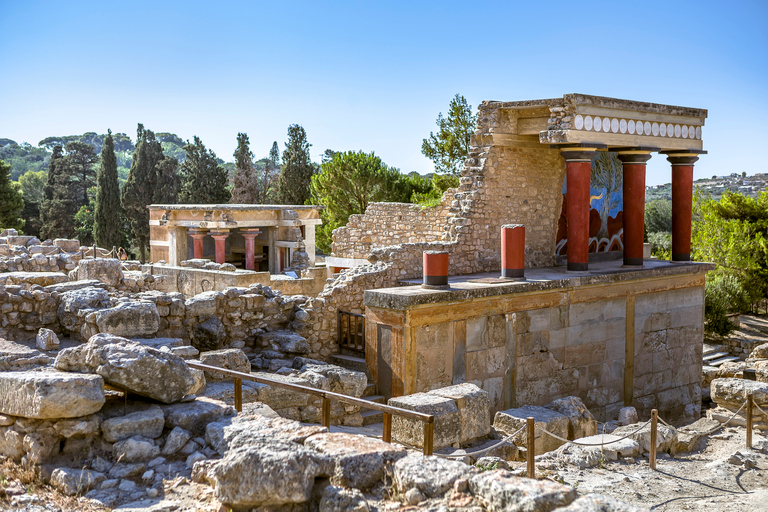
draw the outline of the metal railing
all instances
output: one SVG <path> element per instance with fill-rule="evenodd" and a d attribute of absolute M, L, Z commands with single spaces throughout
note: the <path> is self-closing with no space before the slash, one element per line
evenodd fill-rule
<path fill-rule="evenodd" d="M 344 349 L 363 354 L 365 353 L 365 315 L 339 310 L 337 313 L 337 338 L 340 349 Z"/>
<path fill-rule="evenodd" d="M 188 361 L 187 365 L 191 368 L 222 374 L 234 378 L 234 396 L 235 408 L 238 412 L 242 411 L 242 380 L 255 382 L 315 396 L 322 398 L 321 419 L 321 424 L 326 427 L 330 427 L 330 407 L 332 399 L 340 402 L 383 413 L 383 433 L 382 437 L 385 442 L 391 443 L 391 424 L 393 415 L 409 419 L 423 422 L 423 454 L 432 455 L 433 450 L 434 416 L 427 414 L 373 402 L 360 398 L 314 388 L 279 381 L 246 373 Z"/>

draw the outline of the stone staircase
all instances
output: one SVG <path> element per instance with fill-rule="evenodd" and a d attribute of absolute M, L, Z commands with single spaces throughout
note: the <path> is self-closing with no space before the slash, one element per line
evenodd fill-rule
<path fill-rule="evenodd" d="M 351 370 L 363 372 L 368 376 L 368 384 L 361 398 L 375 403 L 386 404 L 386 398 L 378 394 L 376 384 L 372 382 L 367 370 L 365 359 L 358 356 L 347 354 L 335 354 L 331 356 L 331 363 Z M 364 426 L 383 422 L 383 413 L 375 410 L 361 410 L 361 414 Z"/>
<path fill-rule="evenodd" d="M 703 370 L 716 368 L 723 364 L 723 363 L 740 360 L 740 358 L 729 354 L 728 349 L 725 345 L 713 345 L 705 344 L 703 352 Z"/>

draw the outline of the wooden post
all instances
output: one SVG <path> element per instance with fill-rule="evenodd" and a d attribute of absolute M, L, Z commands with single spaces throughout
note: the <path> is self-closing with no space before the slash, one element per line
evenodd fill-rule
<path fill-rule="evenodd" d="M 747 400 L 746 423 L 747 421 L 746 432 L 746 447 L 752 449 L 752 441 L 753 419 L 753 394 L 749 394 Z"/>
<path fill-rule="evenodd" d="M 651 435 L 650 458 L 649 460 L 650 468 L 654 470 L 656 469 L 656 461 L 657 439 L 657 434 L 658 412 L 656 408 L 651 411 Z"/>
<path fill-rule="evenodd" d="M 321 420 L 322 426 L 330 427 L 330 418 L 331 416 L 330 411 L 330 407 L 331 403 L 329 398 L 323 397 L 322 402 L 322 411 Z"/>
<path fill-rule="evenodd" d="M 383 435 L 382 437 L 384 442 L 391 443 L 391 433 L 392 415 L 389 413 L 383 413 Z"/>
<path fill-rule="evenodd" d="M 529 478 L 535 478 L 535 419 L 532 417 L 528 417 L 527 420 L 527 474 Z"/>
<path fill-rule="evenodd" d="M 234 378 L 234 396 L 235 408 L 238 412 L 242 412 L 242 378 Z"/>
<path fill-rule="evenodd" d="M 432 455 L 433 451 L 433 438 L 434 424 L 431 422 L 424 422 L 424 431 L 423 454 L 426 455 Z"/>

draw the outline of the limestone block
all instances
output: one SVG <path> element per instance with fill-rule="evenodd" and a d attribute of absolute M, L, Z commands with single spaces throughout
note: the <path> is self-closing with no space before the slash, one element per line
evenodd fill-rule
<path fill-rule="evenodd" d="M 256 337 L 256 341 L 269 346 L 273 350 L 288 354 L 306 354 L 311 350 L 305 338 L 291 331 L 284 331 L 274 331 L 262 334 Z"/>
<path fill-rule="evenodd" d="M 251 369 L 251 364 L 244 352 L 239 349 L 224 349 L 220 350 L 200 352 L 200 362 L 203 364 L 246 373 L 250 373 Z M 218 372 L 205 371 L 206 379 L 211 381 L 228 379 L 233 378 Z"/>
<path fill-rule="evenodd" d="M 46 328 L 42 328 L 38 330 L 36 338 L 36 348 L 44 351 L 57 350 L 59 346 L 59 340 L 55 332 Z"/>
<path fill-rule="evenodd" d="M 402 447 L 371 438 L 358 435 L 342 433 L 327 433 L 311 436 L 303 443 L 307 447 L 332 458 L 335 466 L 331 481 L 335 485 L 360 489 L 367 489 L 381 481 L 384 476 L 385 467 L 406 455 L 406 450 Z"/>
<path fill-rule="evenodd" d="M 511 510 L 550 511 L 569 504 L 576 499 L 577 493 L 575 488 L 546 480 L 537 480 L 513 476 L 511 472 L 505 471 L 487 471 L 472 477 L 469 481 L 469 488 L 472 494 L 477 497 L 486 505 L 487 509 L 496 511 Z"/>
<path fill-rule="evenodd" d="M 38 244 L 40 240 L 33 236 L 23 235 L 7 235 L 7 243 L 11 246 L 19 246 L 26 247 L 31 241 L 36 240 Z"/>
<path fill-rule="evenodd" d="M 78 252 L 80 248 L 80 244 L 79 240 L 75 239 L 68 239 L 58 238 L 53 240 L 53 244 L 60 249 L 65 252 L 70 253 L 74 253 Z"/>
<path fill-rule="evenodd" d="M 749 358 L 753 360 L 768 359 L 768 343 L 758 345 L 758 346 L 754 348 L 750 354 Z"/>
<path fill-rule="evenodd" d="M 276 386 L 266 385 L 259 389 L 259 401 L 268 405 L 276 410 L 292 407 L 302 407 L 308 405 L 310 399 L 310 395 L 297 391 L 290 390 Z M 311 387 L 310 382 L 301 378 L 289 375 L 283 375 L 260 372 L 254 372 L 254 375 L 288 383 Z"/>
<path fill-rule="evenodd" d="M 394 480 L 399 493 L 404 494 L 412 489 L 417 489 L 426 497 L 440 497 L 453 488 L 455 480 L 470 477 L 479 473 L 479 470 L 460 461 L 452 460 L 436 456 L 423 456 L 419 454 L 412 454 L 395 462 L 394 467 Z"/>
<path fill-rule="evenodd" d="M 213 350 L 219 349 L 223 345 L 226 338 L 226 330 L 223 324 L 217 316 L 212 316 L 203 322 L 196 325 L 193 331 L 190 333 L 191 343 L 194 347 L 202 351 Z"/>
<path fill-rule="evenodd" d="M 222 292 L 212 291 L 208 291 L 196 295 L 185 301 L 186 311 L 187 315 L 206 318 L 216 314 L 216 299 L 223 296 Z"/>
<path fill-rule="evenodd" d="M 96 321 L 100 332 L 121 336 L 128 336 L 135 337 L 155 334 L 159 330 L 160 318 L 155 304 L 148 302 L 138 302 L 128 301 L 123 302 L 112 308 L 101 310 L 96 313 Z"/>
<path fill-rule="evenodd" d="M 528 417 L 533 417 L 535 421 L 535 436 L 534 440 L 536 456 L 554 450 L 564 443 L 557 439 L 544 433 L 542 429 L 546 430 L 566 439 L 568 435 L 570 423 L 568 417 L 545 407 L 535 406 L 526 406 L 522 407 L 496 412 L 493 427 L 507 436 L 512 434 L 526 425 Z M 527 428 L 523 430 L 513 438 L 513 442 L 520 446 L 527 446 Z"/>
<path fill-rule="evenodd" d="M 51 475 L 51 485 L 67 495 L 83 494 L 105 480 L 105 474 L 85 469 L 56 468 Z"/>
<path fill-rule="evenodd" d="M 60 272 L 11 272 L 2 276 L 6 279 L 8 284 L 24 284 L 46 286 L 53 285 L 65 282 L 69 280 L 65 274 Z"/>
<path fill-rule="evenodd" d="M 135 436 L 118 442 L 113 445 L 113 455 L 116 460 L 121 460 L 125 462 L 133 462 L 152 459 L 158 456 L 160 451 L 158 447 L 149 439 L 139 436 Z"/>
<path fill-rule="evenodd" d="M 93 259 L 82 259 L 78 264 L 76 271 L 76 280 L 91 279 L 96 279 L 110 286 L 115 287 L 119 285 L 123 277 L 122 267 L 120 260 L 111 258 L 97 258 Z"/>
<path fill-rule="evenodd" d="M 8 372 L 0 373 L 0 413 L 16 416 L 41 419 L 54 418 L 70 418 L 84 416 L 97 412 L 105 402 L 104 391 L 104 381 L 100 376 L 47 371 L 43 372 Z"/>
<path fill-rule="evenodd" d="M 584 469 L 594 467 L 605 461 L 616 461 L 620 457 L 635 457 L 642 453 L 641 446 L 634 440 L 629 438 L 620 440 L 621 435 L 611 434 L 601 434 L 576 439 L 581 444 L 564 444 L 552 452 L 545 454 L 541 460 L 556 460 Z M 611 443 L 604 445 L 600 443 Z M 586 444 L 592 446 L 582 446 Z"/>
<path fill-rule="evenodd" d="M 631 434 L 628 439 L 632 439 L 638 443 L 643 452 L 649 452 L 651 445 L 651 427 L 650 423 L 638 430 L 642 423 L 628 425 L 619 427 L 611 434 L 621 437 Z M 678 439 L 677 433 L 672 429 L 660 423 L 657 426 L 657 436 L 656 441 L 658 453 L 664 452 L 674 454 Z"/>
<path fill-rule="evenodd" d="M 719 378 L 712 381 L 710 388 L 712 401 L 722 406 L 729 405 L 739 407 L 745 403 L 749 394 L 753 394 L 753 401 L 764 408 L 768 403 L 768 383 L 761 382 L 742 379 L 728 378 Z"/>
<path fill-rule="evenodd" d="M 98 374 L 110 385 L 165 403 L 174 403 L 185 397 L 197 382 L 184 360 L 174 355 L 109 334 L 97 334 L 89 339 L 87 343 L 60 351 L 54 364 L 57 369 L 65 371 L 75 371 Z"/>
<path fill-rule="evenodd" d="M 560 512 L 647 512 L 647 508 L 629 504 L 608 496 L 596 494 L 588 494 L 579 497 L 566 507 L 557 509 Z"/>
<path fill-rule="evenodd" d="M 119 417 L 111 418 L 103 422 L 101 426 L 103 434 L 105 440 L 112 443 L 136 436 L 140 436 L 151 439 L 155 439 L 161 435 L 164 427 L 165 421 L 163 410 L 158 406 L 153 406 L 147 410 L 138 411 Z"/>
<path fill-rule="evenodd" d="M 544 406 L 568 417 L 569 424 L 568 435 L 567 439 L 571 440 L 583 437 L 593 436 L 597 434 L 597 421 L 579 397 L 571 396 L 555 400 Z"/>
<path fill-rule="evenodd" d="M 110 306 L 109 296 L 106 290 L 94 287 L 87 287 L 85 288 L 80 288 L 62 293 L 57 312 L 57 316 L 62 326 L 69 331 L 73 332 L 77 330 L 82 321 L 78 319 L 78 313 L 84 310 L 89 309 L 102 308 Z"/>
<path fill-rule="evenodd" d="M 0 455 L 4 456 L 17 462 L 21 460 L 24 454 L 23 442 L 24 434 L 16 431 L 8 427 L 0 427 Z"/>
<path fill-rule="evenodd" d="M 51 358 L 37 350 L 29 348 L 24 345 L 0 339 L 0 372 L 11 372 L 28 370 L 51 363 Z"/>
<path fill-rule="evenodd" d="M 180 403 L 163 407 L 165 415 L 165 426 L 171 429 L 175 427 L 180 427 L 197 435 L 204 433 L 207 425 L 226 417 L 236 415 L 237 411 L 232 407 L 228 406 L 222 402 L 202 398 L 198 398 L 192 402 Z"/>
<path fill-rule="evenodd" d="M 465 383 L 433 390 L 428 393 L 454 400 L 461 414 L 461 431 L 460 444 L 488 435 L 490 431 L 490 407 L 489 394 L 474 384 Z"/>
<path fill-rule="evenodd" d="M 191 434 L 190 432 L 179 427 L 174 427 L 172 431 L 167 435 L 165 443 L 161 451 L 162 455 L 168 456 L 176 454 L 191 438 Z"/>
<path fill-rule="evenodd" d="M 365 373 L 348 369 L 340 366 L 313 361 L 301 366 L 301 373 L 311 373 L 325 377 L 328 381 L 329 390 L 340 393 L 357 397 L 361 396 L 367 386 L 368 381 Z M 303 361 L 312 361 L 304 358 Z"/>
<path fill-rule="evenodd" d="M 433 432 L 433 450 L 437 450 L 460 443 L 461 427 L 461 414 L 454 400 L 425 393 L 417 393 L 410 395 L 391 398 L 388 402 L 389 406 L 394 406 L 435 416 Z M 417 447 L 423 447 L 424 439 L 424 423 L 418 420 L 407 419 L 397 415 L 393 415 L 392 422 L 392 438 Z"/>

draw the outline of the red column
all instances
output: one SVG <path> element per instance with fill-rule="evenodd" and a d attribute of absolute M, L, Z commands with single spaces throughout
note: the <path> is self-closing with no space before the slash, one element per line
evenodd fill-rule
<path fill-rule="evenodd" d="M 211 235 L 215 242 L 215 261 L 220 264 L 225 263 L 225 242 L 230 233 L 224 232 L 216 232 Z"/>
<path fill-rule="evenodd" d="M 597 148 L 570 148 L 561 150 L 561 155 L 566 159 L 566 200 L 567 242 L 567 271 L 588 271 L 589 231 L 589 225 L 591 160 Z"/>
<path fill-rule="evenodd" d="M 619 150 L 618 157 L 623 163 L 623 236 L 624 244 L 623 259 L 624 265 L 643 266 L 643 259 L 644 221 L 645 192 L 646 162 L 651 158 L 650 151 L 638 149 Z"/>
<path fill-rule="evenodd" d="M 672 164 L 672 261 L 690 261 L 691 241 L 692 202 L 693 170 L 693 165 L 698 159 L 698 152 L 690 152 L 686 151 L 674 152 L 666 152 L 668 161 Z"/>
<path fill-rule="evenodd" d="M 501 243 L 501 278 L 524 278 L 524 273 L 525 235 L 525 226 L 520 224 L 510 224 L 501 226 L 501 232 L 502 236 Z"/>
<path fill-rule="evenodd" d="M 442 251 L 424 251 L 423 256 L 423 287 L 432 288 L 448 288 L 449 256 L 448 252 Z"/>
<path fill-rule="evenodd" d="M 193 238 L 194 256 L 195 259 L 199 259 L 203 258 L 203 240 L 206 235 L 207 231 L 205 230 L 190 230 L 189 233 L 192 238 Z"/>
<path fill-rule="evenodd" d="M 254 261 L 255 255 L 255 244 L 254 239 L 261 232 L 257 229 L 251 229 L 240 232 L 245 240 L 245 266 L 247 270 L 255 270 L 255 265 Z"/>

